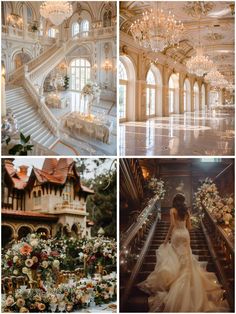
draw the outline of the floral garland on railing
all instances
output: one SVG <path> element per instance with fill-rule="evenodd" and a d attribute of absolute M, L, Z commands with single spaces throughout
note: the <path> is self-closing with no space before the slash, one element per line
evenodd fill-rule
<path fill-rule="evenodd" d="M 7 296 L 4 294 L 2 297 L 2 312 L 14 312 L 18 313 L 31 312 L 71 312 L 76 310 L 95 306 L 112 302 L 116 300 L 116 273 L 112 273 L 109 275 L 98 278 L 83 278 L 78 282 L 71 280 L 66 284 L 62 284 L 55 288 L 48 289 L 46 292 L 39 289 L 29 289 L 25 286 L 22 286 L 13 293 Z"/>
<path fill-rule="evenodd" d="M 220 197 L 217 187 L 210 178 L 206 178 L 205 180 L 201 182 L 201 186 L 199 187 L 197 191 L 194 195 L 194 201 L 193 205 L 196 211 L 201 214 L 205 208 L 218 223 L 224 223 L 229 226 L 232 221 L 234 213 L 234 200 L 231 196 L 227 197 Z"/>
<path fill-rule="evenodd" d="M 164 197 L 166 192 L 165 188 L 165 184 L 163 180 L 153 177 L 149 180 L 148 184 L 148 188 L 153 191 L 153 192 L 157 197 L 160 200 L 164 199 Z"/>

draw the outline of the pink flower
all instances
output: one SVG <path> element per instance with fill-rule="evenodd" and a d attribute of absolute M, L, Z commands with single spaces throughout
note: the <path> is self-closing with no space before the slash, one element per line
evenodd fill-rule
<path fill-rule="evenodd" d="M 20 248 L 20 253 L 23 255 L 29 255 L 32 251 L 32 247 L 26 243 Z"/>

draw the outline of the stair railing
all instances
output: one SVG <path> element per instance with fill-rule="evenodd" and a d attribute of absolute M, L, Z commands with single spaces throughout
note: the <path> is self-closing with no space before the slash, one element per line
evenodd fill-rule
<path fill-rule="evenodd" d="M 31 82 L 29 79 L 29 75 L 25 73 L 25 78 L 24 85 L 31 98 L 33 99 L 35 103 L 38 108 L 38 112 L 49 128 L 55 136 L 59 136 L 59 122 L 52 113 L 46 105 L 45 102 L 45 97 L 39 95 L 35 87 Z"/>
<path fill-rule="evenodd" d="M 34 145 L 33 150 L 29 152 L 28 153 L 29 156 L 53 156 L 60 155 L 56 153 L 40 144 L 32 139 L 31 140 L 31 144 Z"/>
<path fill-rule="evenodd" d="M 234 280 L 234 245 L 229 240 L 220 226 L 216 223 L 214 219 L 208 211 L 204 209 L 204 216 L 202 220 L 202 226 L 208 245 L 211 254 L 221 283 L 226 292 L 226 296 L 229 304 L 232 309 L 234 308 L 234 293 L 232 287 L 234 287 L 234 282 L 229 283 L 229 277 Z M 213 247 L 215 246 L 223 252 L 226 259 L 228 272 L 226 273 L 225 269 L 222 266 L 218 257 L 217 253 L 218 249 L 217 250 Z"/>
<path fill-rule="evenodd" d="M 145 208 L 138 217 L 136 222 L 128 229 L 122 237 L 121 244 L 120 262 L 121 276 L 121 281 L 123 276 L 125 279 L 125 288 L 122 294 L 122 300 L 121 309 L 125 304 L 131 291 L 132 287 L 139 272 L 148 249 L 150 242 L 153 237 L 158 219 L 158 213 L 160 210 L 160 202 L 158 198 L 154 197 Z"/>
<path fill-rule="evenodd" d="M 24 75 L 24 70 L 26 64 L 29 72 L 33 70 L 36 66 L 37 67 L 48 59 L 48 57 L 52 55 L 54 51 L 55 51 L 59 48 L 58 43 L 55 43 L 55 44 L 41 54 L 37 57 L 27 63 L 23 65 L 17 69 L 12 71 L 8 74 L 8 81 L 12 81 L 12 82 L 17 80 Z"/>

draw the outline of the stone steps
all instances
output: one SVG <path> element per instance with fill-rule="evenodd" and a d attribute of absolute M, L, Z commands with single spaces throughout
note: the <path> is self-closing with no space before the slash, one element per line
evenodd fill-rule
<path fill-rule="evenodd" d="M 25 90 L 21 86 L 13 89 L 6 91 L 6 100 L 7 108 L 12 110 L 14 115 L 17 119 L 18 125 L 19 130 L 26 136 L 31 135 L 31 139 L 50 150 L 58 140 L 58 139 L 51 131 L 47 126 L 37 111 L 37 109 L 34 105 L 33 102 Z"/>

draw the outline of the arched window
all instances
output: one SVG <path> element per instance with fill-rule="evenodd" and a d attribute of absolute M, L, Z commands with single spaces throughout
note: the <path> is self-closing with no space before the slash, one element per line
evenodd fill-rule
<path fill-rule="evenodd" d="M 48 37 L 55 38 L 56 36 L 56 29 L 54 28 L 49 28 L 48 31 Z"/>
<path fill-rule="evenodd" d="M 124 119 L 126 118 L 126 114 L 127 96 L 127 87 L 128 83 L 127 76 L 127 72 L 124 65 L 120 60 L 119 63 L 119 117 L 120 119 Z"/>
<path fill-rule="evenodd" d="M 146 114 L 147 116 L 154 115 L 155 113 L 155 101 L 156 95 L 155 91 L 156 87 L 156 82 L 155 77 L 151 69 L 148 72 L 146 80 L 147 85 L 146 96 Z"/>
<path fill-rule="evenodd" d="M 170 77 L 169 82 L 169 113 L 173 113 L 174 111 L 174 95 L 175 91 L 174 82 L 172 77 Z"/>
<path fill-rule="evenodd" d="M 112 16 L 112 12 L 110 11 L 106 11 L 103 16 L 103 27 L 109 27 L 111 26 Z"/>
<path fill-rule="evenodd" d="M 199 87 L 197 82 L 195 82 L 194 87 L 194 111 L 198 111 L 199 109 Z"/>
<path fill-rule="evenodd" d="M 184 82 L 184 112 L 188 111 L 189 113 L 191 110 L 191 88 L 189 80 L 186 78 Z"/>
<path fill-rule="evenodd" d="M 34 206 L 37 206 L 37 194 L 35 190 L 33 193 L 33 202 Z"/>
<path fill-rule="evenodd" d="M 81 31 L 84 32 L 88 32 L 89 30 L 89 21 L 87 20 L 83 20 L 81 23 Z"/>
<path fill-rule="evenodd" d="M 205 110 L 206 109 L 206 105 L 205 92 L 205 86 L 206 85 L 202 84 L 201 91 L 201 106 L 202 110 Z"/>
<path fill-rule="evenodd" d="M 41 191 L 38 191 L 38 205 L 41 205 Z"/>
<path fill-rule="evenodd" d="M 90 62 L 86 59 L 80 58 L 82 59 L 75 59 L 71 62 L 70 66 L 71 76 L 71 89 L 74 90 L 81 91 L 86 84 L 91 78 L 91 66 Z"/>
<path fill-rule="evenodd" d="M 174 113 L 179 113 L 179 102 L 178 98 L 179 94 L 179 75 L 174 73 L 170 76 L 169 81 L 169 112 L 170 114 L 176 112 Z"/>
<path fill-rule="evenodd" d="M 80 27 L 78 22 L 74 22 L 72 25 L 72 37 L 76 35 L 80 32 Z"/>
<path fill-rule="evenodd" d="M 27 23 L 31 23 L 33 20 L 33 12 L 31 8 L 27 6 Z"/>

